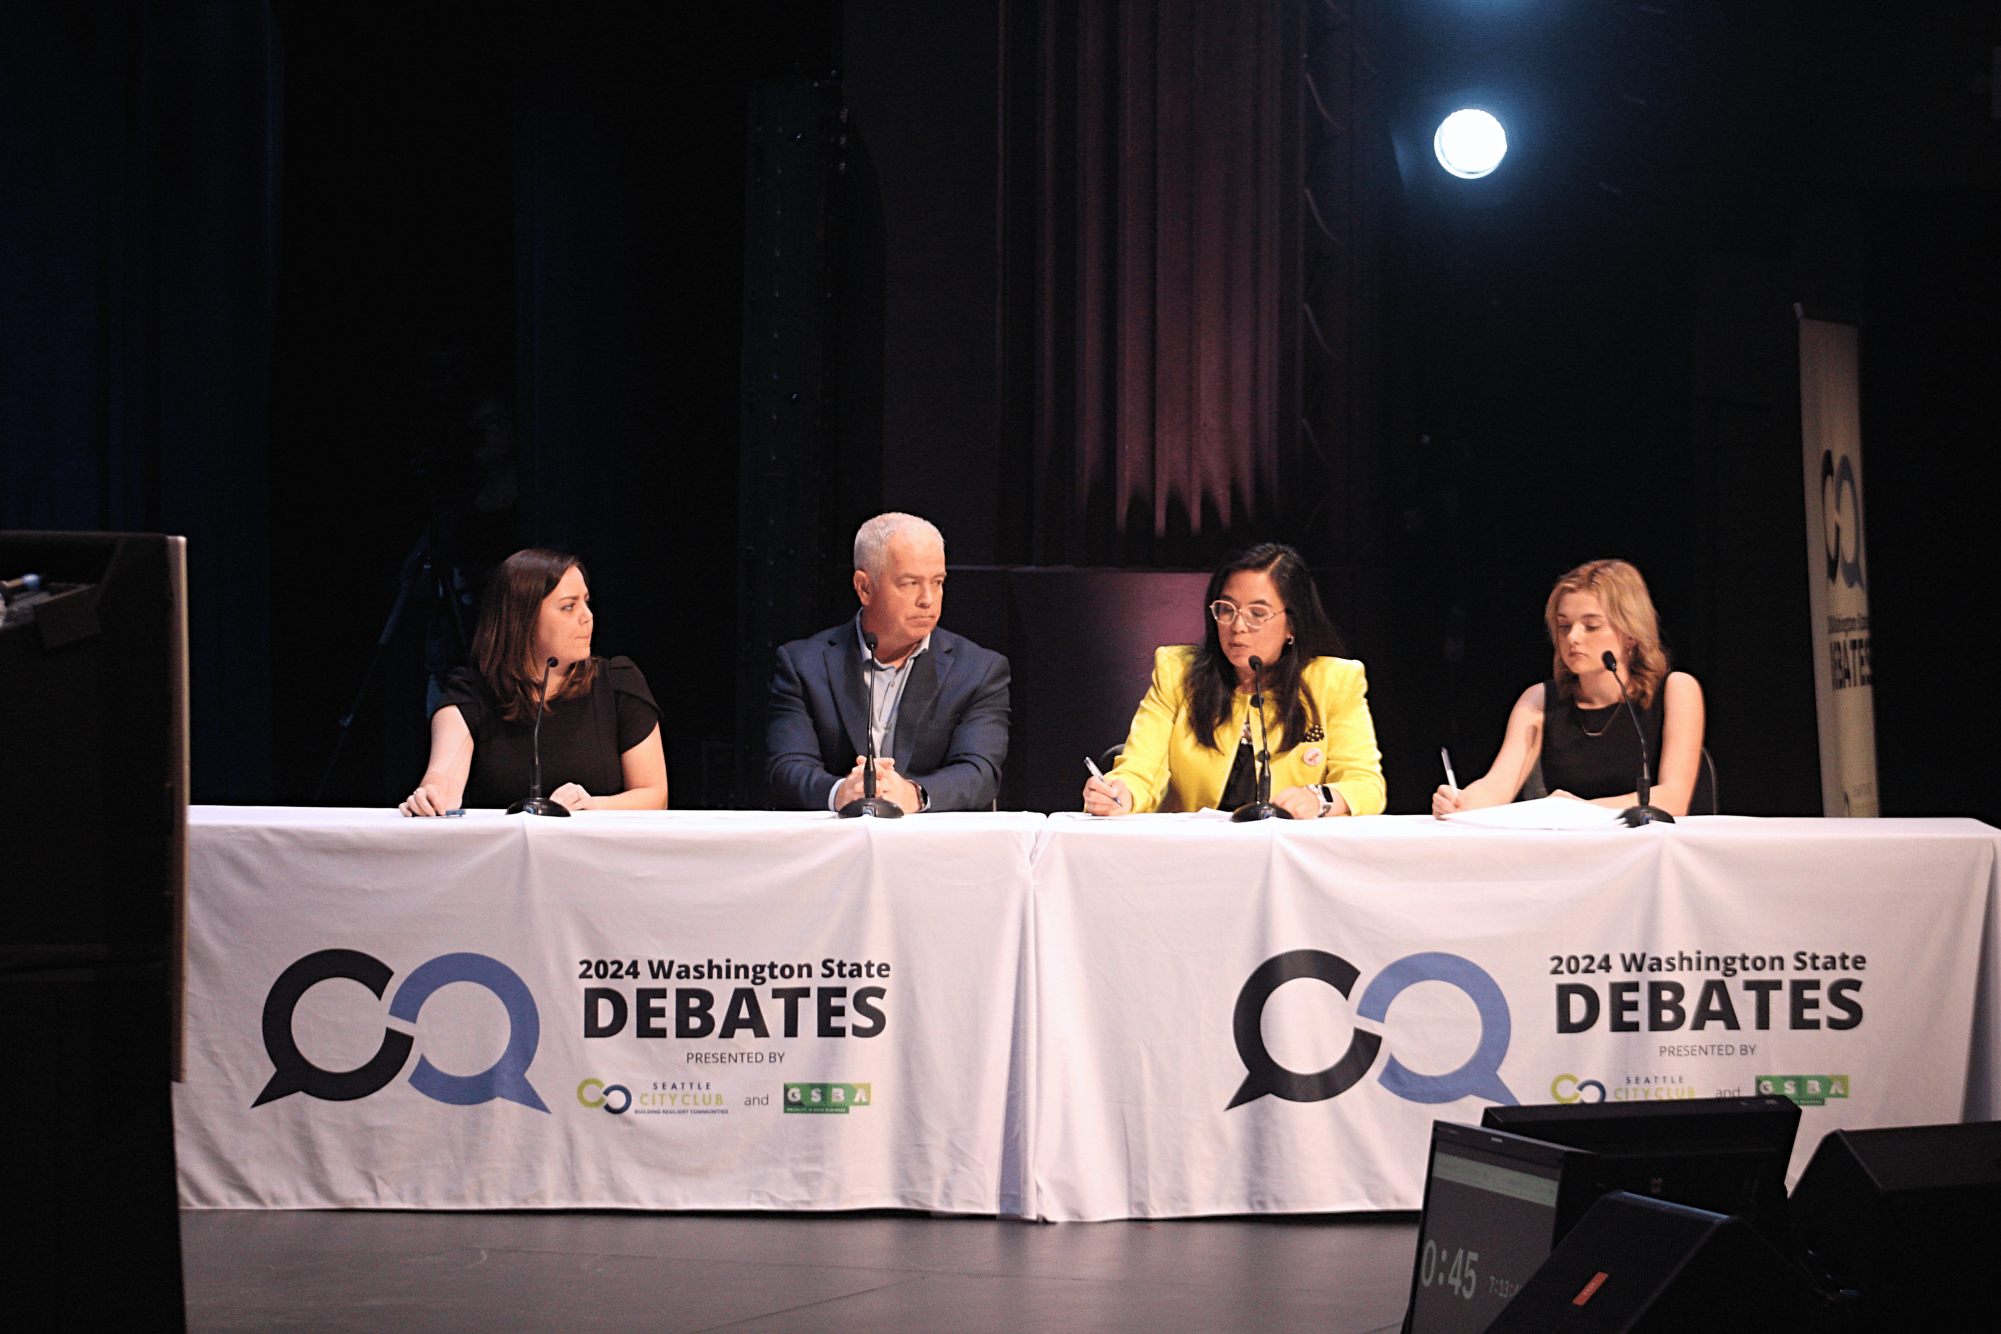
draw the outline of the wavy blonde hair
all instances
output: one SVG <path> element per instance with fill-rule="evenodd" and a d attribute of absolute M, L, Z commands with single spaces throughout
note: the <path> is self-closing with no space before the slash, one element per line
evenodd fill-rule
<path fill-rule="evenodd" d="M 1596 596 L 1613 628 L 1630 646 L 1625 655 L 1626 693 L 1641 707 L 1649 707 L 1669 671 L 1668 658 L 1661 642 L 1657 615 L 1644 580 L 1635 567 L 1621 560 L 1597 560 L 1581 565 L 1561 577 L 1552 588 L 1545 606 L 1545 622 L 1554 650 L 1554 673 L 1563 697 L 1575 697 L 1577 677 L 1566 665 L 1557 627 L 1558 604 L 1566 594 L 1583 592 Z"/>

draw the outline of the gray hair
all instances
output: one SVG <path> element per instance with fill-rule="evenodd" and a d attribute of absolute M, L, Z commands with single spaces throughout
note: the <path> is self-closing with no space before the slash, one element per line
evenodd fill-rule
<path fill-rule="evenodd" d="M 887 547 L 894 538 L 907 534 L 927 537 L 943 548 L 944 540 L 939 530 L 931 523 L 917 516 L 900 512 L 886 512 L 866 521 L 856 533 L 853 552 L 854 568 L 866 572 L 874 579 L 883 571 Z"/>

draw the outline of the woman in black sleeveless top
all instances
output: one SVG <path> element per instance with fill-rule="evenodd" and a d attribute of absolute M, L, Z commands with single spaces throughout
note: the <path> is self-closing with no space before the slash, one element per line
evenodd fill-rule
<path fill-rule="evenodd" d="M 408 816 L 433 816 L 458 807 L 505 807 L 529 794 L 534 764 L 534 724 L 545 677 L 547 694 L 540 732 L 541 771 L 546 795 L 567 809 L 660 809 L 667 805 L 668 779 L 656 704 L 639 669 L 623 656 L 606 659 L 591 656 L 593 626 L 586 573 L 574 556 L 531 548 L 505 560 L 489 581 L 472 647 L 475 667 L 455 669 L 445 680 L 431 724 L 431 755 L 421 783 L 398 808 Z"/>
<path fill-rule="evenodd" d="M 1686 672 L 1669 672 L 1653 605 L 1638 570 L 1623 561 L 1595 561 L 1560 578 L 1549 596 L 1544 613 L 1555 654 L 1555 676 L 1524 691 L 1510 714 L 1502 747 L 1489 773 L 1455 793 L 1444 785 L 1433 794 L 1433 814 L 1441 818 L 1455 811 L 1502 804 L 1514 799 L 1538 761 L 1550 795 L 1572 797 L 1615 809 L 1634 806 L 1641 761 L 1640 740 L 1621 698 L 1630 700 L 1655 778 L 1650 802 L 1676 816 L 1686 815 L 1700 769 L 1704 724 L 1701 686 Z M 1605 667 L 1605 653 L 1612 653 L 1617 671 Z"/>

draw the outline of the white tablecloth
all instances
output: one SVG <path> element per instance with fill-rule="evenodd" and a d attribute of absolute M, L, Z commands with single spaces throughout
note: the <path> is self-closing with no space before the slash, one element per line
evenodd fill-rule
<path fill-rule="evenodd" d="M 825 815 L 591 812 L 564 821 L 477 813 L 461 819 L 407 821 L 393 812 L 202 808 L 191 813 L 187 1080 L 176 1088 L 180 1185 L 185 1203 L 210 1207 L 402 1207 L 915 1208 L 978 1213 L 1019 1213 L 1019 1036 L 1029 859 L 1040 815 L 936 815 L 897 821 L 837 821 Z M 273 1017 L 270 997 L 293 968 L 296 1005 Z M 382 1079 L 343 1079 L 388 1043 Z M 271 1087 L 281 1059 L 298 1077 Z M 604 1036 L 587 1035 L 586 1000 Z"/>
<path fill-rule="evenodd" d="M 1701 1096 L 1777 1088 L 1805 1102 L 1798 1163 L 1827 1129 L 1990 1117 L 1995 1112 L 1997 831 L 1971 821 L 1696 820 L 1645 831 L 1481 831 L 1397 817 L 1244 827 L 1185 817 L 1081 818 L 975 814 L 843 823 L 821 815 L 681 812 L 407 821 L 390 812 L 198 807 L 190 833 L 188 1080 L 175 1090 L 183 1201 L 210 1207 L 916 1208 L 1062 1219 L 1417 1207 L 1430 1119 L 1476 1120 L 1489 1101 Z"/>
<path fill-rule="evenodd" d="M 1992 988 L 1978 1044 L 1972 1029 L 1984 923 L 1991 932 L 1999 833 L 1972 820 L 1848 821 L 1705 818 L 1641 830 L 1538 832 L 1469 829 L 1411 817 L 1240 827 L 1184 816 L 1101 821 L 1053 816 L 1036 852 L 1034 922 L 1038 1054 L 1029 1213 L 1055 1219 L 1418 1208 L 1429 1125 L 1434 1118 L 1476 1122 L 1489 1102 L 1673 1098 L 1784 1091 L 1804 1103 L 1795 1172 L 1831 1128 L 1939 1122 L 1992 1114 Z"/>

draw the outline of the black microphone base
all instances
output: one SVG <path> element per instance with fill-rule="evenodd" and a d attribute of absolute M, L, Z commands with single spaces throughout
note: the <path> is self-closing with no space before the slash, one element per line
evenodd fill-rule
<path fill-rule="evenodd" d="M 525 798 L 507 807 L 507 814 L 525 813 L 540 816 L 569 817 L 572 813 L 568 808 L 550 798 L 540 797 Z"/>
<path fill-rule="evenodd" d="M 1643 804 L 1628 808 L 1621 813 L 1622 821 L 1631 828 L 1653 823 L 1675 823 L 1675 817 L 1660 808 L 1647 804 Z"/>
<path fill-rule="evenodd" d="M 844 819 L 866 816 L 886 819 L 901 818 L 905 813 L 895 802 L 879 797 L 860 797 L 839 808 L 837 816 Z"/>
<path fill-rule="evenodd" d="M 1294 818 L 1290 812 L 1270 802 L 1260 802 L 1247 804 L 1235 810 L 1231 816 L 1231 821 L 1236 823 L 1275 819 L 1290 819 Z"/>

